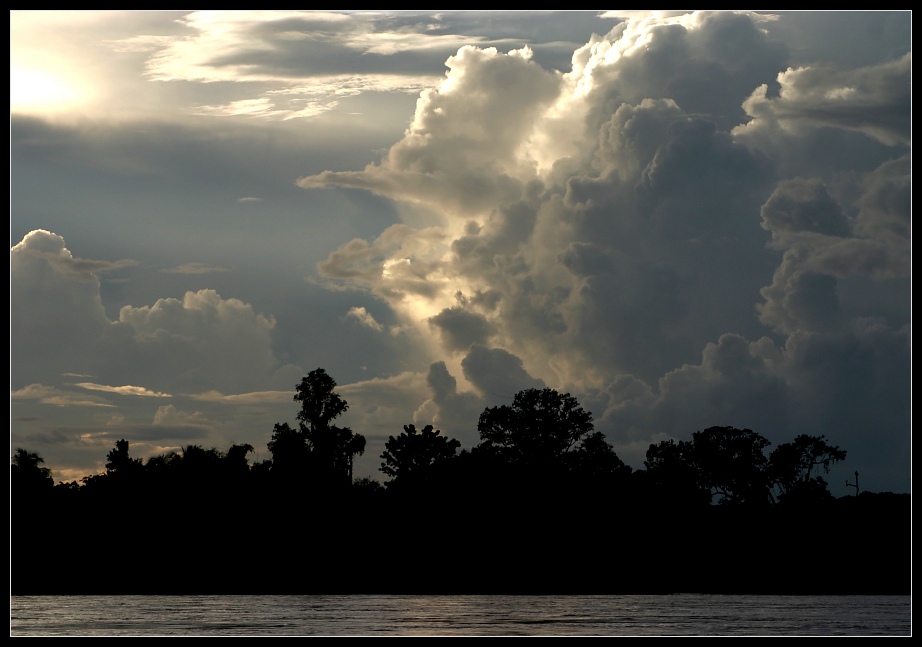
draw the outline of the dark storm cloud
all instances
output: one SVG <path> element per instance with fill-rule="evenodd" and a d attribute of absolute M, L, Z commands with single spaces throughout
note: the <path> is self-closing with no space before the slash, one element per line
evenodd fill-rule
<path fill-rule="evenodd" d="M 437 315 L 429 319 L 430 324 L 438 329 L 442 338 L 444 347 L 450 351 L 465 351 L 474 343 L 483 344 L 487 342 L 492 333 L 492 327 L 489 321 L 482 315 L 467 311 L 459 307 L 444 309 Z"/>
<path fill-rule="evenodd" d="M 783 237 L 786 232 L 811 232 L 833 236 L 850 236 L 850 228 L 846 217 L 840 205 L 830 196 L 822 182 L 816 179 L 808 180 L 794 179 L 785 182 L 779 186 L 762 208 L 763 227 L 772 232 L 774 236 Z"/>
<path fill-rule="evenodd" d="M 525 370 L 521 359 L 501 348 L 488 348 L 479 344 L 473 344 L 462 362 L 465 377 L 484 395 L 511 399 L 514 394 L 522 389 L 535 388 L 542 388 L 546 385 L 541 380 L 531 377 Z"/>

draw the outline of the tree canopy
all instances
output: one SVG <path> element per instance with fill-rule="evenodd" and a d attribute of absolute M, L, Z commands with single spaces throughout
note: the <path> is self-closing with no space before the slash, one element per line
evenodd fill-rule
<path fill-rule="evenodd" d="M 454 458 L 457 450 L 461 445 L 460 441 L 442 436 L 440 430 L 435 430 L 432 425 L 427 425 L 418 431 L 414 424 L 403 426 L 404 431 L 398 437 L 390 436 L 385 444 L 385 451 L 380 455 L 383 460 L 380 471 L 392 479 L 386 484 L 390 487 L 418 487 L 430 481 L 434 473 L 438 471 L 444 462 Z"/>
<path fill-rule="evenodd" d="M 580 406 L 577 400 L 568 393 L 561 394 L 552 388 L 522 390 L 514 395 L 512 404 L 484 409 L 477 424 L 481 441 L 479 447 L 483 450 L 490 450 L 512 463 L 538 467 L 547 467 L 558 464 L 565 453 L 576 450 L 581 442 L 593 432 L 592 416 Z"/>

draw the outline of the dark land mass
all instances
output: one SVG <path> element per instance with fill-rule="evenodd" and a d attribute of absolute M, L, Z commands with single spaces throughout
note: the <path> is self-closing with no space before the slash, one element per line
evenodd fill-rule
<path fill-rule="evenodd" d="M 179 495 L 126 502 L 122 505 L 47 509 L 29 523 L 15 515 L 11 535 L 11 595 L 73 594 L 666 594 L 683 592 L 736 594 L 912 594 L 910 494 L 870 493 L 835 500 L 821 509 L 742 511 L 715 506 L 695 511 L 582 503 L 557 500 L 461 506 L 433 497 L 418 501 L 338 501 L 335 508 L 307 500 L 298 506 L 271 506 L 262 501 L 238 501 L 227 507 L 202 506 Z"/>
<path fill-rule="evenodd" d="M 912 595 L 911 495 L 860 491 L 857 470 L 854 474 L 855 495 L 834 499 L 823 476 L 848 454 L 822 436 L 801 435 L 768 451 L 770 441 L 752 430 L 718 426 L 692 433 L 691 440 L 651 443 L 642 471 L 625 465 L 573 397 L 548 389 L 527 389 L 515 395 L 512 405 L 485 409 L 477 423 L 481 442 L 469 451 L 428 425 L 420 431 L 410 424 L 386 442 L 381 470 L 390 480 L 352 479 L 353 458 L 365 450 L 365 437 L 331 423 L 348 408 L 331 377 L 318 368 L 296 385 L 297 427 L 277 422 L 267 445 L 272 459 L 250 464 L 251 445 L 233 445 L 225 452 L 192 445 L 145 462 L 130 457 L 128 440 L 120 439 L 107 456 L 106 471 L 73 483 L 55 484 L 40 455 L 17 447 L 11 463 L 11 595 L 78 594 L 251 594 L 871 594 Z"/>

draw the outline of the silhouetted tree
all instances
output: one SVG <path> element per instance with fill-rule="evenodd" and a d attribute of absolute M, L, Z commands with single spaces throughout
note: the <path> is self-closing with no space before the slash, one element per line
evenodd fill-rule
<path fill-rule="evenodd" d="M 642 490 L 646 496 L 651 496 L 660 504 L 683 507 L 707 504 L 712 500 L 710 488 L 702 484 L 694 452 L 694 447 L 692 442 L 669 439 L 649 446 L 644 463 L 646 470 L 640 477 Z"/>
<path fill-rule="evenodd" d="M 478 423 L 481 449 L 492 451 L 510 463 L 541 468 L 549 468 L 559 465 L 564 454 L 577 449 L 579 445 L 593 430 L 592 416 L 581 407 L 576 399 L 568 393 L 562 394 L 550 388 L 522 390 L 515 395 L 511 406 L 505 405 L 486 409 L 481 413 Z"/>
<path fill-rule="evenodd" d="M 781 444 L 770 454 L 768 467 L 771 481 L 779 490 L 779 502 L 788 502 L 811 503 L 831 500 L 832 496 L 828 489 L 828 485 L 823 477 L 815 474 L 814 470 L 822 470 L 824 474 L 828 474 L 831 466 L 845 459 L 848 452 L 827 443 L 824 435 L 816 437 L 802 434 L 797 436 L 793 442 Z"/>
<path fill-rule="evenodd" d="M 477 423 L 481 441 L 462 462 L 467 468 L 475 470 L 482 488 L 500 488 L 522 500 L 527 499 L 562 502 L 576 497 L 587 504 L 590 492 L 600 495 L 603 490 L 611 490 L 621 477 L 627 477 L 631 471 L 617 456 L 602 434 L 594 431 L 592 416 L 580 406 L 576 398 L 550 388 L 522 390 L 514 396 L 512 404 L 484 409 Z"/>
<path fill-rule="evenodd" d="M 132 459 L 129 454 L 129 442 L 123 439 L 116 441 L 115 448 L 107 453 L 106 474 L 107 477 L 118 479 L 124 485 L 130 483 L 135 484 L 143 474 L 143 461 L 140 459 Z"/>
<path fill-rule="evenodd" d="M 649 447 L 645 463 L 650 485 L 689 504 L 697 501 L 703 492 L 707 492 L 708 499 L 724 505 L 745 504 L 762 504 L 771 502 L 771 483 L 764 448 L 771 443 L 753 430 L 728 427 L 712 427 L 694 433 L 691 441 L 665 441 Z"/>
<path fill-rule="evenodd" d="M 342 428 L 329 424 L 348 409 L 348 404 L 334 391 L 337 382 L 321 368 L 310 372 L 297 386 L 294 400 L 300 403 L 301 409 L 297 416 L 300 429 L 304 435 L 310 448 L 310 460 L 313 478 L 330 484 L 351 485 L 354 456 L 363 454 L 365 446 L 365 437 L 354 433 L 348 428 Z"/>
<path fill-rule="evenodd" d="M 364 452 L 366 441 L 363 435 L 353 433 L 351 429 L 332 425 L 332 421 L 348 410 L 348 404 L 335 392 L 336 382 L 323 369 L 318 368 L 304 377 L 298 385 L 293 399 L 300 404 L 301 408 L 297 415 L 299 426 L 297 431 L 291 429 L 287 423 L 276 424 L 268 447 L 273 456 L 273 470 L 290 478 L 295 473 L 303 473 L 304 478 L 316 484 L 328 486 L 346 487 L 351 485 L 354 458 Z"/>
<path fill-rule="evenodd" d="M 443 466 L 444 462 L 454 458 L 460 445 L 460 441 L 442 436 L 440 431 L 429 425 L 418 431 L 414 424 L 403 426 L 404 432 L 396 437 L 390 435 L 385 445 L 385 450 L 380 456 L 383 460 L 380 470 L 393 479 L 385 484 L 391 487 L 415 488 L 427 483 Z"/>
<path fill-rule="evenodd" d="M 731 427 L 711 427 L 693 434 L 693 448 L 694 460 L 699 473 L 699 482 L 710 489 L 712 496 L 716 496 L 720 504 L 754 504 L 769 503 L 771 495 L 767 469 L 768 461 L 763 451 L 771 442 L 750 429 L 738 429 Z"/>
<path fill-rule="evenodd" d="M 308 435 L 310 441 L 313 434 L 320 433 L 328 429 L 332 420 L 340 416 L 348 410 L 348 404 L 334 390 L 337 385 L 334 379 L 326 373 L 324 369 L 318 368 L 304 377 L 296 387 L 296 393 L 293 399 L 300 403 L 301 409 L 297 415 L 302 428 Z"/>
<path fill-rule="evenodd" d="M 43 466 L 45 461 L 37 452 L 30 452 L 22 448 L 17 448 L 12 456 L 11 475 L 11 494 L 22 495 L 31 495 L 49 492 L 54 486 L 51 470 Z"/>
<path fill-rule="evenodd" d="M 226 455 L 216 448 L 206 449 L 199 445 L 191 444 L 184 448 L 180 457 L 175 461 L 177 469 L 186 486 L 194 489 L 199 495 L 210 496 L 219 492 L 226 475 Z"/>
<path fill-rule="evenodd" d="M 272 435 L 267 447 L 272 456 L 271 470 L 279 476 L 285 477 L 298 474 L 307 468 L 309 449 L 305 435 L 294 429 L 287 423 L 276 423 L 273 430 Z"/>
<path fill-rule="evenodd" d="M 107 475 L 136 475 L 140 470 L 143 463 L 141 459 L 132 459 L 129 455 L 129 442 L 124 439 L 117 440 L 114 449 L 107 453 L 106 471 Z"/>
<path fill-rule="evenodd" d="M 615 485 L 624 483 L 632 474 L 632 468 L 624 463 L 616 453 L 613 447 L 606 439 L 602 432 L 593 432 L 584 438 L 575 452 L 568 454 L 572 457 L 571 466 L 571 471 L 578 475 L 581 482 L 588 485 L 605 486 L 609 487 Z"/>
<path fill-rule="evenodd" d="M 229 449 L 226 455 L 226 460 L 233 471 L 248 470 L 247 454 L 254 452 L 254 447 L 246 442 L 245 444 L 233 444 Z"/>
<path fill-rule="evenodd" d="M 356 489 L 373 495 L 383 491 L 383 487 L 381 483 L 374 479 L 369 477 L 363 477 L 355 480 L 353 484 Z"/>

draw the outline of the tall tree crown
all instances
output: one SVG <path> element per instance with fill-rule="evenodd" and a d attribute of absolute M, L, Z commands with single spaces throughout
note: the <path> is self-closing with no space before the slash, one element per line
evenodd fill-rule
<path fill-rule="evenodd" d="M 298 419 L 305 431 L 312 432 L 327 428 L 332 420 L 340 416 L 348 409 L 348 405 L 334 390 L 337 385 L 334 379 L 321 368 L 317 368 L 304 377 L 296 387 L 296 391 L 293 400 L 300 403 L 301 409 L 297 415 Z"/>

